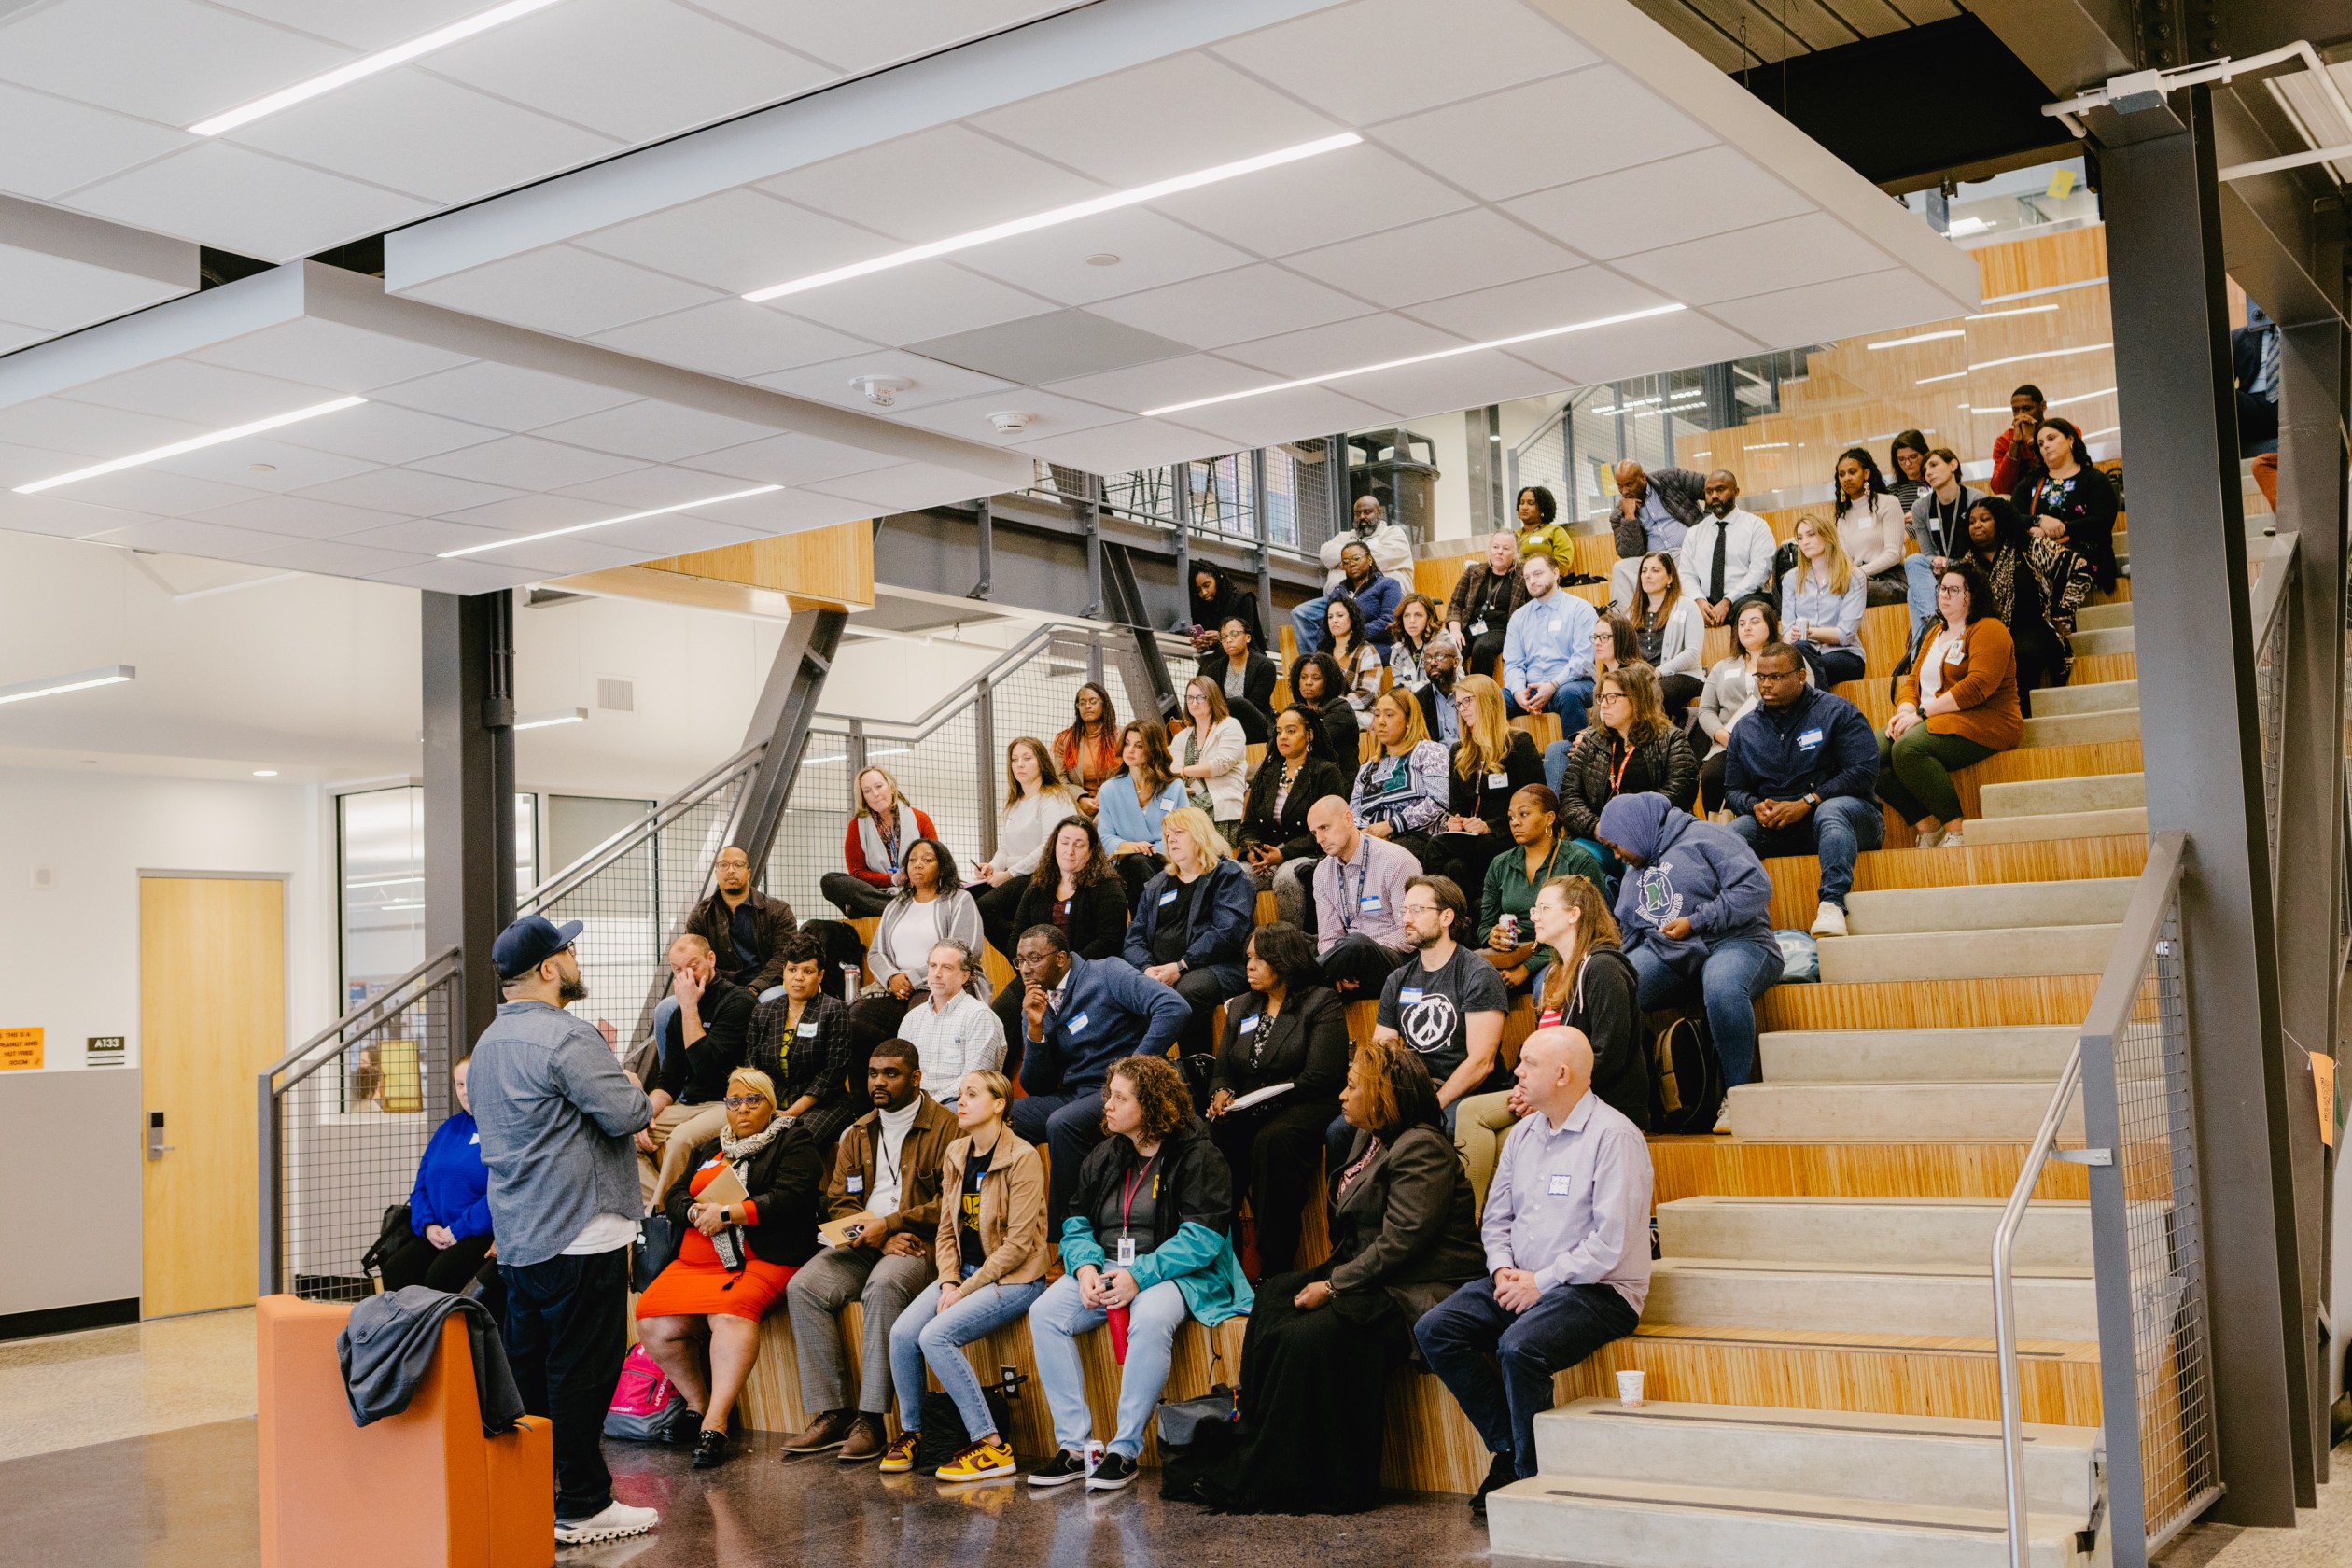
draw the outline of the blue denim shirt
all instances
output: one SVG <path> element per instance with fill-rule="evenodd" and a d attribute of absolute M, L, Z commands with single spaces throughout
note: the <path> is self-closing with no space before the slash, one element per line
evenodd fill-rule
<path fill-rule="evenodd" d="M 632 1136 L 651 1124 L 651 1111 L 645 1092 L 630 1083 L 600 1032 L 581 1017 L 539 1001 L 505 1001 L 473 1050 L 468 1085 L 489 1181 L 487 1197 L 501 1263 L 522 1267 L 557 1256 L 600 1214 L 637 1215 L 644 1211 Z"/>
<path fill-rule="evenodd" d="M 1589 602 L 1557 587 L 1546 600 L 1530 600 L 1512 614 L 1505 636 L 1505 663 L 1507 690 L 1516 692 L 1536 683 L 1559 684 L 1592 677 L 1592 639 L 1598 613 Z"/>

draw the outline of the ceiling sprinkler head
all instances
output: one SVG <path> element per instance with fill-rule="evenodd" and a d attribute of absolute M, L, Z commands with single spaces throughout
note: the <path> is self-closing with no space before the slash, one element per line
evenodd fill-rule
<path fill-rule="evenodd" d="M 850 385 L 862 393 L 867 399 L 877 407 L 889 407 L 893 405 L 898 393 L 911 388 L 916 385 L 911 379 L 890 376 L 867 375 L 851 378 Z"/>
<path fill-rule="evenodd" d="M 1020 433 L 1037 419 L 1037 415 L 1031 413 L 1017 411 L 998 411 L 987 415 L 990 423 L 1000 434 L 1012 435 Z"/>

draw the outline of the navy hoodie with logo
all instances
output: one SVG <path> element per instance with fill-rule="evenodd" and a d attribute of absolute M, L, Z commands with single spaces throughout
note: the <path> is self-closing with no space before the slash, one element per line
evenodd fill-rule
<path fill-rule="evenodd" d="M 1690 974 L 1706 956 L 1724 943 L 1742 940 L 1775 943 L 1767 916 L 1772 888 L 1757 854 L 1731 831 L 1699 821 L 1658 793 L 1621 794 L 1604 805 L 1598 825 L 1599 836 L 1641 863 L 1626 866 L 1615 912 L 1628 955 L 1645 949 L 1682 973 Z M 1665 936 L 1659 928 L 1678 917 L 1690 920 L 1690 935 L 1678 939 Z"/>

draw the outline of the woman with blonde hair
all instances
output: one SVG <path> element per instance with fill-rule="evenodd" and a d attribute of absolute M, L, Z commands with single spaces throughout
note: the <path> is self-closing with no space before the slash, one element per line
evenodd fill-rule
<path fill-rule="evenodd" d="M 904 854 L 917 839 L 937 839 L 937 830 L 928 815 L 914 807 L 893 775 L 880 766 L 861 769 L 853 781 L 859 803 L 846 832 L 844 852 L 846 871 L 824 874 L 819 882 L 820 892 L 852 919 L 880 916 L 904 882 Z"/>
<path fill-rule="evenodd" d="M 1782 582 L 1781 615 L 1785 638 L 1799 651 L 1810 668 L 1813 684 L 1830 691 L 1841 681 L 1861 679 L 1866 665 L 1859 635 L 1870 581 L 1848 556 L 1838 531 L 1809 516 L 1797 522 L 1794 535 L 1799 557 L 1797 567 Z"/>
<path fill-rule="evenodd" d="M 1453 693 L 1460 738 L 1449 774 L 1449 810 L 1434 841 L 1439 870 L 1467 892 L 1480 887 L 1492 859 L 1509 846 L 1507 820 L 1510 798 L 1519 789 L 1543 780 L 1542 759 L 1531 735 L 1510 726 L 1501 687 L 1488 676 L 1475 675 L 1461 678 Z"/>
<path fill-rule="evenodd" d="M 1420 702 L 1410 692 L 1393 690 L 1380 695 L 1371 706 L 1370 725 L 1376 748 L 1373 757 L 1357 771 L 1349 802 L 1357 825 L 1365 832 L 1405 847 L 1426 870 L 1437 856 L 1431 834 L 1444 823 L 1450 793 L 1447 778 L 1449 760 L 1441 744 L 1430 738 Z"/>
<path fill-rule="evenodd" d="M 1191 1007 L 1192 1015 L 1178 1040 L 1197 1099 L 1203 1102 L 1213 1044 L 1213 1015 L 1218 1005 L 1246 989 L 1247 944 L 1255 920 L 1256 882 L 1247 864 L 1232 858 L 1231 848 L 1205 812 L 1190 805 L 1169 811 L 1160 823 L 1166 849 L 1165 868 L 1144 884 L 1125 938 L 1123 957 L 1138 972 L 1175 989 Z"/>
<path fill-rule="evenodd" d="M 1206 676 L 1195 675 L 1184 687 L 1185 729 L 1173 749 L 1173 774 L 1185 786 L 1189 804 L 1208 813 L 1228 839 L 1239 827 L 1248 785 L 1246 735 L 1240 721 L 1233 717 L 1218 682 Z"/>
<path fill-rule="evenodd" d="M 1035 737 L 1021 736 L 1007 746 L 1004 797 L 995 854 L 973 869 L 976 898 L 987 941 L 1010 959 L 1015 915 L 1026 887 L 1043 859 L 1050 834 L 1061 820 L 1080 809 L 1078 793 L 1063 783 L 1047 747 Z"/>

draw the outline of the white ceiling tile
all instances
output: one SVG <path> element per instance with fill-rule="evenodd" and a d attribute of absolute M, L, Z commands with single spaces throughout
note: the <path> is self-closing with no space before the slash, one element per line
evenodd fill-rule
<path fill-rule="evenodd" d="M 1348 379 L 1335 385 L 1409 418 L 1424 418 L 1486 403 L 1548 395 L 1561 390 L 1566 384 L 1558 372 L 1521 361 L 1498 350 L 1482 352 Z"/>
<path fill-rule="evenodd" d="M 1107 193 L 1107 186 L 955 122 L 850 152 L 763 182 L 756 188 L 906 243 L 927 243 Z"/>
<path fill-rule="evenodd" d="M 1124 413 L 1030 388 L 1016 388 L 1010 391 L 965 400 L 930 405 L 900 416 L 897 422 L 921 427 L 961 439 L 1005 446 L 1020 445 L 1050 434 L 1071 432 L 1111 423 L 1124 422 L 1127 417 Z M 1032 417 L 1023 429 L 1013 433 L 999 433 L 988 416 L 1000 411 L 1023 413 Z"/>
<path fill-rule="evenodd" d="M 1815 213 L 1619 259 L 1615 265 L 1674 297 L 1698 305 L 1882 270 L 1892 260 L 1883 251 L 1827 214 Z"/>
<path fill-rule="evenodd" d="M 1441 23 L 1423 0 L 1358 0 L 1216 45 L 1214 52 L 1350 123 L 1371 124 L 1459 98 L 1473 85 L 1490 91 L 1591 64 L 1597 56 L 1519 0 L 1447 0 Z"/>
<path fill-rule="evenodd" d="M 1718 146 L 1528 195 L 1502 203 L 1504 209 L 1591 257 L 1606 259 L 1701 238 L 1813 210 L 1811 201 L 1757 169 L 1752 161 L 1729 147 Z"/>
<path fill-rule="evenodd" d="M 273 438 L 292 444 L 364 458 L 382 463 L 403 463 L 497 439 L 501 431 L 376 401 L 272 433 Z"/>
<path fill-rule="evenodd" d="M 562 495 L 539 494 L 455 511 L 440 521 L 492 531 L 498 536 L 516 537 L 586 524 L 601 523 L 624 513 L 615 507 Z"/>
<path fill-rule="evenodd" d="M 397 7 L 384 5 L 381 0 L 217 0 L 224 8 L 247 14 L 367 52 L 374 52 L 436 30 L 484 9 L 482 0 L 402 0 Z"/>
<path fill-rule="evenodd" d="M 1089 308 L 1094 314 L 1202 349 L 1365 315 L 1369 308 L 1361 301 L 1275 265 L 1258 264 L 1102 301 Z"/>
<path fill-rule="evenodd" d="M 1215 438 L 1166 420 L 1127 419 L 1117 424 L 1022 442 L 1018 449 L 1042 460 L 1094 472 L 1112 473 L 1220 455 L 1224 444 Z"/>
<path fill-rule="evenodd" d="M 785 297 L 766 306 L 873 342 L 903 345 L 1043 313 L 1053 302 L 981 276 L 946 259 L 929 260 Z"/>
<path fill-rule="evenodd" d="M 1373 137 L 1482 198 L 1498 200 L 1709 146 L 1715 137 L 1616 67 L 1600 66 L 1501 91 L 1379 127 Z"/>
<path fill-rule="evenodd" d="M 433 592 L 469 595 L 514 587 L 534 580 L 529 572 L 479 564 L 479 557 L 448 561 L 427 561 L 414 566 L 368 574 L 368 581 Z"/>
<path fill-rule="evenodd" d="M 932 403 L 1006 389 L 1014 384 L 899 350 L 880 349 L 853 357 L 758 377 L 757 384 L 778 391 L 884 417 Z M 879 408 L 851 385 L 853 379 L 868 376 L 893 377 L 912 384 L 898 391 L 891 408 Z"/>
<path fill-rule="evenodd" d="M 584 236 L 576 243 L 581 247 L 729 292 L 738 294 L 880 255 L 895 247 L 889 240 L 836 219 L 748 189 L 737 189 L 676 206 Z"/>
<path fill-rule="evenodd" d="M 0 491 L 0 525 L 12 530 L 65 538 L 87 538 L 148 519 L 150 515 L 119 508 L 105 507 L 67 498 L 61 493 L 44 493 L 33 496 L 19 496 Z M 7 449 L 0 447 L 0 472 L 8 469 Z"/>
<path fill-rule="evenodd" d="M 1207 355 L 1196 355 L 1069 380 L 1045 388 L 1088 402 L 1130 413 L 1196 398 L 1216 396 L 1265 384 L 1269 378 L 1261 371 Z"/>
<path fill-rule="evenodd" d="M 79 186 L 193 143 L 187 133 L 64 99 L 34 93 L 11 84 L 0 83 L 0 189 L 38 199 L 54 199 Z M 5 51 L 8 34 L 0 30 L 0 51 Z"/>
<path fill-rule="evenodd" d="M 1334 431 L 1379 427 L 1393 423 L 1395 413 L 1329 386 L 1310 386 L 1183 412 L 1170 416 L 1174 421 L 1231 443 L 1233 449 L 1309 438 Z"/>
<path fill-rule="evenodd" d="M 1459 347 L 1470 340 L 1396 315 L 1380 314 L 1235 344 L 1222 349 L 1219 356 L 1271 372 L 1271 377 L 1284 379 L 1323 374 L 1357 366 Z"/>
<path fill-rule="evenodd" d="M 230 560 L 243 559 L 249 553 L 273 547 L 282 541 L 273 536 L 187 518 L 166 517 L 124 526 L 102 536 L 105 543 L 140 550 Z"/>
<path fill-rule="evenodd" d="M 700 496 L 727 494 L 746 487 L 740 480 L 666 465 L 644 467 L 628 472 L 565 487 L 558 494 L 627 513 L 668 507 Z"/>
<path fill-rule="evenodd" d="M 264 493 L 251 487 L 167 473 L 152 466 L 142 466 L 76 482 L 71 487 L 74 498 L 163 517 L 185 515 L 237 501 L 261 498 Z"/>
<path fill-rule="evenodd" d="M 1088 80 L 971 119 L 975 127 L 1123 189 L 1247 158 L 1330 135 L 1343 127 L 1205 54 L 1191 51 Z"/>
<path fill-rule="evenodd" d="M 775 433 L 775 427 L 724 417 L 676 405 L 649 400 L 541 427 L 538 433 L 547 439 L 656 462 L 666 462 L 757 440 Z"/>
<path fill-rule="evenodd" d="M 253 565 L 325 575 L 361 577 L 414 564 L 417 557 L 406 553 L 370 548 L 341 539 L 304 539 L 288 541 L 243 558 Z"/>
<path fill-rule="evenodd" d="M 1558 373 L 1563 385 L 1587 385 L 1717 362 L 1757 353 L 1767 346 L 1696 312 L 1684 312 L 1513 347 L 1510 355 Z"/>
<path fill-rule="evenodd" d="M 372 463 L 300 447 L 261 436 L 191 452 L 155 463 L 159 470 L 227 483 L 280 494 L 374 470 Z M 259 466 L 267 466 L 269 472 L 255 471 Z"/>
<path fill-rule="evenodd" d="M 973 498 L 976 488 L 984 490 L 989 487 L 960 470 L 922 463 L 909 463 L 810 484 L 808 490 L 878 508 L 908 510 Z"/>
<path fill-rule="evenodd" d="M 836 75 L 811 60 L 666 0 L 568 0 L 467 40 L 431 57 L 430 70 L 634 144 L 651 141 L 758 108 L 821 85 Z"/>
<path fill-rule="evenodd" d="M 1474 204 L 1470 197 L 1382 148 L 1368 143 L 1165 198 L 1151 206 L 1264 257 L 1277 257 L 1458 211 Z"/>
<path fill-rule="evenodd" d="M 397 520 L 397 512 L 334 503 L 305 497 L 276 495 L 205 510 L 199 515 L 200 521 L 262 533 L 307 539 L 330 539 L 359 533 Z"/>
<path fill-rule="evenodd" d="M 415 70 L 392 69 L 224 133 L 229 140 L 439 203 L 462 201 L 619 151 L 619 143 Z"/>
<path fill-rule="evenodd" d="M 645 553 L 616 548 L 597 541 L 594 536 L 566 536 L 515 546 L 471 558 L 492 562 L 541 578 L 615 568 L 647 558 Z"/>
<path fill-rule="evenodd" d="M 688 513 L 677 513 L 602 529 L 588 537 L 609 547 L 642 557 L 656 559 L 753 542 L 766 534 Z"/>
<path fill-rule="evenodd" d="M 414 221 L 435 210 L 428 203 L 216 139 L 78 190 L 66 204 L 77 209 L 272 261 L 290 260 Z M 0 53 L 5 53 L 6 35 L 0 35 Z"/>
<path fill-rule="evenodd" d="M 471 362 L 467 356 L 315 317 L 306 316 L 191 352 L 188 358 L 286 379 L 342 393 L 366 394 L 381 386 Z"/>
<path fill-rule="evenodd" d="M 875 516 L 875 510 L 861 502 L 805 490 L 789 488 L 749 497 L 709 510 L 707 517 L 751 530 L 757 537 L 769 537 Z M 633 530 L 636 525 L 625 525 L 612 531 L 618 534 Z"/>
<path fill-rule="evenodd" d="M 1480 342 L 1602 318 L 1670 302 L 1665 297 L 1606 269 L 1588 266 L 1421 303 L 1410 308 L 1409 315 Z"/>
<path fill-rule="evenodd" d="M 0 441 L 0 490 L 9 490 L 17 485 L 31 483 L 69 469 L 76 462 L 52 450 Z"/>
<path fill-rule="evenodd" d="M 350 536 L 346 542 L 368 548 L 426 555 L 495 542 L 506 535 L 506 530 L 470 526 L 440 519 L 421 518 L 392 522 L 368 531 Z"/>
<path fill-rule="evenodd" d="M 194 291 L 194 277 L 183 285 L 8 244 L 8 229 L 0 222 L 0 312 L 12 321 L 28 323 L 55 332 L 74 329 Z"/>
<path fill-rule="evenodd" d="M 127 455 L 203 434 L 204 427 L 186 419 L 160 417 L 60 399 L 41 399 L 13 408 L 0 409 L 0 441 L 54 455 L 49 471 L 57 472 L 87 465 L 74 458 L 107 458 Z"/>
<path fill-rule="evenodd" d="M 679 467 L 752 483 L 797 485 L 888 466 L 889 458 L 871 452 L 807 435 L 785 434 L 680 461 Z"/>
<path fill-rule="evenodd" d="M 1183 225 L 1141 208 L 1128 208 L 975 248 L 962 258 L 966 267 L 1063 303 L 1077 305 L 1233 268 L 1252 261 L 1251 256 Z M 1099 254 L 1119 258 L 1113 264 L 1093 265 L 1086 259 Z"/>
<path fill-rule="evenodd" d="M 595 341 L 625 353 L 720 376 L 748 379 L 804 365 L 838 359 L 870 346 L 861 340 L 731 297 L 596 335 Z"/>
<path fill-rule="evenodd" d="M 847 72 L 861 72 L 929 54 L 1039 18 L 1076 7 L 1084 0 L 894 0 L 889 5 L 843 5 L 837 0 L 702 0 L 702 7 Z"/>
<path fill-rule="evenodd" d="M 724 297 L 714 290 L 570 245 L 555 245 L 401 290 L 401 296 L 565 336 L 587 336 Z"/>
<path fill-rule="evenodd" d="M 385 402 L 481 423 L 510 431 L 525 430 L 637 400 L 629 394 L 505 364 L 482 360 L 382 389 L 378 396 Z"/>
<path fill-rule="evenodd" d="M 1393 308 L 1559 271 L 1575 264 L 1576 256 L 1488 209 L 1477 208 L 1290 257 L 1286 265 L 1379 305 Z"/>
<path fill-rule="evenodd" d="M 7 322 L 0 322 L 0 355 L 44 340 L 54 335 L 51 329 Z"/>
<path fill-rule="evenodd" d="M 1897 269 L 1827 281 L 1719 302 L 1710 312 L 1771 347 L 1789 346 L 1950 318 L 1954 307 L 1951 298 L 1908 271 Z"/>
<path fill-rule="evenodd" d="M 329 389 L 224 367 L 175 358 L 162 360 L 75 387 L 67 394 L 73 401 L 168 417 L 184 416 L 190 411 L 201 411 L 204 429 L 221 429 L 331 400 Z"/>
<path fill-rule="evenodd" d="M 175 125 L 187 125 L 344 63 L 353 56 L 346 49 L 189 0 L 67 0 L 21 14 L 0 28 L 0 77 L 51 93 Z"/>
<path fill-rule="evenodd" d="M 520 492 L 508 487 L 396 467 L 379 467 L 347 479 L 320 484 L 303 492 L 305 497 L 371 509 L 400 516 L 429 516 L 517 497 Z"/>
<path fill-rule="evenodd" d="M 637 459 L 620 457 L 525 436 L 514 436 L 415 461 L 411 467 L 529 491 L 549 490 L 622 472 L 641 465 Z"/>

